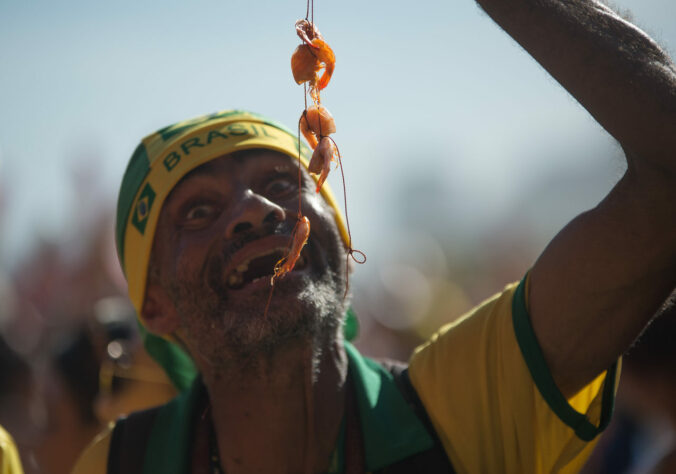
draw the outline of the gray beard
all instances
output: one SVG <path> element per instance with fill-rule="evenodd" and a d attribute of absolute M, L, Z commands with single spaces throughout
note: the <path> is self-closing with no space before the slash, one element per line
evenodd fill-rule
<path fill-rule="evenodd" d="M 306 276 L 292 285 L 282 278 L 275 283 L 267 314 L 265 308 L 271 290 L 243 299 L 226 297 L 228 293 L 221 288 L 214 292 L 213 284 L 208 287 L 191 285 L 182 281 L 173 283 L 171 290 L 179 317 L 180 335 L 195 359 L 196 355 L 210 367 L 201 368 L 209 370 L 214 378 L 233 371 L 257 371 L 259 365 L 271 367 L 270 361 L 279 350 L 293 343 L 304 341 L 309 342 L 316 351 L 339 338 L 343 317 L 349 301 L 343 299 L 345 288 L 344 276 L 326 269 L 319 279 Z"/>

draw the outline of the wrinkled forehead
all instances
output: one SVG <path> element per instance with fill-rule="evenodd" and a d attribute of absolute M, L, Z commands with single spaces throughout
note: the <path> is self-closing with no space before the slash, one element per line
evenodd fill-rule
<path fill-rule="evenodd" d="M 310 175 L 298 159 L 277 151 L 265 149 L 251 149 L 223 155 L 199 166 L 187 173 L 174 187 L 170 192 L 165 202 L 165 206 L 173 201 L 184 189 L 208 183 L 221 185 L 226 189 L 231 187 L 238 182 L 252 182 L 271 173 L 293 175 L 299 175 L 303 181 L 311 180 Z"/>
<path fill-rule="evenodd" d="M 235 152 L 218 157 L 213 160 L 199 166 L 188 173 L 179 181 L 178 185 L 194 176 L 215 175 L 215 174 L 222 175 L 224 179 L 236 179 L 242 176 L 243 172 L 257 173 L 261 173 L 272 167 L 288 170 L 298 170 L 299 164 L 297 159 L 281 152 L 260 148 L 262 149 L 252 149 Z"/>

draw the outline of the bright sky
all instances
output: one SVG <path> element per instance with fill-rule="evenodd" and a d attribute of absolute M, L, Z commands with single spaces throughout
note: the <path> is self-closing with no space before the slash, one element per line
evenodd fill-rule
<path fill-rule="evenodd" d="M 305 1 L 238 1 L 144 2 L 121 0 L 114 2 L 0 0 L 0 195 L 6 209 L 0 237 L 0 264 L 13 264 L 39 236 L 65 238 L 96 205 L 74 199 L 72 169 L 90 161 L 91 189 L 101 202 L 114 200 L 128 158 L 143 136 L 170 123 L 222 109 L 241 108 L 262 112 L 287 124 L 295 124 L 303 105 L 302 89 L 293 82 L 289 66 L 290 56 L 298 41 L 292 25 L 305 14 Z M 554 175 L 603 169 L 608 173 L 607 187 L 579 197 L 572 192 L 558 218 L 567 218 L 598 200 L 618 177 L 618 152 L 612 141 L 563 90 L 470 0 L 416 2 L 396 1 L 316 0 L 315 21 L 337 55 L 336 73 L 322 97 L 338 123 L 335 138 L 344 157 L 354 238 L 369 255 L 378 257 L 379 245 L 390 226 L 396 225 L 405 190 L 429 183 L 443 200 L 438 211 L 451 213 L 455 224 L 471 233 L 517 206 L 538 184 Z M 636 22 L 672 52 L 676 46 L 676 3 L 672 0 L 621 0 L 615 4 L 633 11 Z M 329 180 L 338 189 L 337 172 Z"/>

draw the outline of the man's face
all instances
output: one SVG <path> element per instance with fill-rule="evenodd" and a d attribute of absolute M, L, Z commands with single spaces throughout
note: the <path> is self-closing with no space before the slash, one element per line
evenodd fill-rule
<path fill-rule="evenodd" d="M 301 338 L 316 338 L 334 331 L 339 326 L 344 310 L 343 294 L 345 287 L 345 250 L 334 220 L 333 211 L 314 190 L 315 184 L 303 168 L 301 177 L 302 213 L 310 219 L 311 234 L 293 271 L 276 280 L 266 315 L 265 310 L 271 290 L 270 280 L 276 263 L 285 256 L 298 214 L 299 184 L 297 160 L 273 151 L 253 150 L 219 158 L 191 171 L 173 190 L 163 206 L 156 233 L 153 253 L 158 283 L 168 297 L 178 316 L 179 334 L 193 351 L 197 350 L 207 360 L 227 359 L 273 349 L 285 341 Z"/>

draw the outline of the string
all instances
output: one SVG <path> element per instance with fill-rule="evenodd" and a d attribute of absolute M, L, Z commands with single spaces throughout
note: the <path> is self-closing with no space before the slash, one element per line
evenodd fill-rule
<path fill-rule="evenodd" d="M 314 0 L 308 0 L 307 3 L 305 20 L 309 21 L 311 24 L 314 31 Z"/>
<path fill-rule="evenodd" d="M 297 132 L 298 154 L 298 186 L 299 192 L 297 221 L 291 233 L 291 236 L 284 252 L 286 256 L 275 265 L 274 273 L 271 279 L 271 286 L 264 312 L 264 318 L 267 318 L 269 308 L 274 290 L 274 284 L 278 268 L 281 262 L 282 262 L 288 258 L 288 254 L 291 250 L 296 233 L 302 217 L 302 173 L 301 168 L 302 164 L 301 159 L 301 138 L 300 123 L 304 117 L 307 123 L 307 118 L 306 116 L 307 110 L 304 110 L 298 123 Z M 307 107 L 306 89 L 304 83 L 304 94 L 306 106 Z"/>
<path fill-rule="evenodd" d="M 312 370 L 312 348 L 309 346 L 306 350 L 310 352 L 310 357 L 306 357 L 304 363 L 305 394 L 306 410 L 306 428 L 304 471 L 309 474 L 312 472 L 312 447 L 313 415 Z M 305 120 L 309 129 L 309 122 L 307 116 L 307 88 L 306 83 L 303 83 L 304 110 L 298 123 L 297 132 L 298 156 L 298 191 L 299 189 L 298 202 L 299 206 L 297 223 L 294 229 L 294 234 L 302 218 L 302 173 L 301 150 L 301 120 Z M 310 364 L 310 368 L 308 371 L 308 364 Z"/>
<path fill-rule="evenodd" d="M 352 247 L 352 241 L 347 204 L 346 188 L 344 172 L 340 151 L 334 139 L 327 136 L 332 142 L 336 150 L 341 176 L 343 190 L 346 224 L 348 235 L 348 249 L 346 257 L 346 288 L 343 296 L 343 300 L 345 299 L 349 290 L 349 258 L 352 258 L 355 263 L 360 264 L 364 264 L 367 258 L 364 252 Z M 318 128 L 319 142 L 324 138 L 322 132 L 321 98 L 319 89 L 315 87 L 312 83 L 310 91 L 314 103 L 317 108 L 318 118 Z M 307 0 L 306 19 L 308 21 L 308 12 L 310 12 L 310 20 L 313 32 L 314 30 L 314 0 Z M 306 122 L 309 128 L 309 122 L 307 118 L 307 90 L 305 82 L 304 85 L 304 93 L 305 109 L 301 118 L 305 117 Z M 316 57 L 311 47 L 310 52 Z M 357 253 L 360 257 L 355 257 Z"/>
<path fill-rule="evenodd" d="M 313 355 L 312 346 L 308 345 L 305 352 L 304 368 L 306 413 L 306 420 L 305 461 L 304 463 L 305 473 L 311 474 L 313 470 L 312 461 L 314 421 L 314 412 L 313 407 L 314 403 L 313 390 Z"/>
<path fill-rule="evenodd" d="M 301 157 L 301 137 L 300 126 L 301 120 L 305 119 L 306 122 L 309 126 L 309 122 L 307 118 L 307 105 L 298 123 L 297 137 L 298 149 L 298 193 L 299 191 L 298 200 L 298 220 L 302 219 L 302 175 L 301 171 L 302 166 Z M 305 96 L 305 83 L 304 85 L 304 98 Z"/>
<path fill-rule="evenodd" d="M 364 264 L 367 259 L 365 252 L 352 248 L 352 240 L 348 214 L 346 190 L 344 171 L 343 167 L 341 154 L 338 146 L 332 137 L 327 137 L 332 141 L 337 153 L 340 171 L 341 171 L 341 178 L 343 190 L 344 204 L 346 225 L 348 236 L 348 251 L 346 257 L 346 288 L 343 297 L 344 301 L 349 290 L 349 258 L 351 258 L 358 264 Z M 357 259 L 354 255 L 355 253 L 360 255 L 363 259 Z"/>

